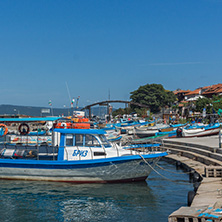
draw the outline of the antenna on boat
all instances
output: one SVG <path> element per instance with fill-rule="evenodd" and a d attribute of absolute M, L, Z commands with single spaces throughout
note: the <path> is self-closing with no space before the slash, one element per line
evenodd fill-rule
<path fill-rule="evenodd" d="M 65 82 L 66 84 L 68 94 L 70 102 L 71 105 L 71 98 L 69 88 L 67 82 Z"/>
<path fill-rule="evenodd" d="M 108 100 L 110 101 L 110 90 L 109 88 Z"/>
<path fill-rule="evenodd" d="M 109 121 L 111 120 L 111 116 L 110 113 L 111 115 L 110 110 L 111 106 L 110 103 L 108 103 L 107 108 L 107 113 L 109 117 Z M 108 101 L 110 101 L 110 90 L 109 88 L 108 95 Z"/>

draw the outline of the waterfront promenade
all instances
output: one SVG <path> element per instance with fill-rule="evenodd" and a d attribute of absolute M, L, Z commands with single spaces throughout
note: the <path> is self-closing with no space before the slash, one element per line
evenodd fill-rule
<path fill-rule="evenodd" d="M 217 136 L 194 138 L 183 138 L 163 139 L 163 148 L 168 150 L 170 153 L 167 159 L 173 161 L 191 171 L 195 175 L 200 175 L 194 181 L 194 190 L 188 193 L 188 204 L 190 201 L 190 206 L 183 206 L 171 214 L 168 219 L 169 222 L 190 221 L 196 222 L 199 221 L 203 222 L 206 221 L 222 221 L 222 148 L 219 148 L 219 136 Z"/>
<path fill-rule="evenodd" d="M 183 138 L 176 138 L 168 139 L 168 141 L 176 141 L 184 143 L 189 143 L 201 145 L 206 146 L 217 148 L 219 148 L 219 137 L 217 134 L 216 136 L 200 137 Z"/>

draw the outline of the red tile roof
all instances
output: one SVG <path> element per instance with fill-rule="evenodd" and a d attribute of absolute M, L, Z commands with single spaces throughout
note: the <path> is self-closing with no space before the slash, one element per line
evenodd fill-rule
<path fill-rule="evenodd" d="M 181 90 L 177 91 L 174 91 L 174 93 L 175 95 L 181 93 L 187 93 L 191 91 L 189 90 Z"/>
<path fill-rule="evenodd" d="M 215 84 L 217 85 L 213 85 L 209 87 L 206 91 L 201 94 L 205 95 L 212 94 L 217 94 L 222 92 L 222 84 Z"/>
<path fill-rule="evenodd" d="M 204 95 L 213 94 L 217 94 L 222 93 L 222 84 L 220 83 L 218 84 L 217 84 L 210 86 L 199 87 L 199 88 L 193 91 L 187 90 L 177 90 L 173 91 L 175 95 L 176 95 L 180 93 L 184 93 L 185 96 L 198 95 L 199 95 L 201 90 L 206 90 L 201 94 Z"/>
<path fill-rule="evenodd" d="M 200 93 L 200 89 L 195 89 L 197 90 L 191 91 L 185 94 L 185 96 L 194 95 L 199 95 Z"/>
<path fill-rule="evenodd" d="M 206 87 L 201 87 L 201 89 L 207 89 L 211 86 L 204 86 Z"/>

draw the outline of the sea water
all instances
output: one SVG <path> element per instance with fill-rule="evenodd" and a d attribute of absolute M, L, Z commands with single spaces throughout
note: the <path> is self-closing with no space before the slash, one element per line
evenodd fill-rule
<path fill-rule="evenodd" d="M 172 172 L 162 170 L 157 167 L 156 168 L 160 173 L 174 182 L 165 179 L 155 172 L 152 172 L 146 182 L 140 182 L 120 184 L 78 184 L 30 181 L 12 181 L 0 180 L 0 221 L 29 221 L 33 222 L 38 221 L 88 221 L 92 222 L 97 221 L 127 221 L 125 222 L 135 221 L 166 222 L 170 213 L 182 206 L 187 206 L 187 195 L 188 191 L 193 189 L 192 184 L 189 184 L 189 176 L 181 170 L 176 170 L 175 166 L 160 160 L 159 165 L 164 168 Z"/>

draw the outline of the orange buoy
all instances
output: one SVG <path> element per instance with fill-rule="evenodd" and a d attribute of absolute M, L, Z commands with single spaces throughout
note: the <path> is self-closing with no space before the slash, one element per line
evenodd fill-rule
<path fill-rule="evenodd" d="M 0 124 L 0 128 L 4 128 L 4 132 L 1 136 L 0 134 L 1 137 L 5 136 L 8 132 L 8 129 L 6 125 L 4 124 Z"/>

